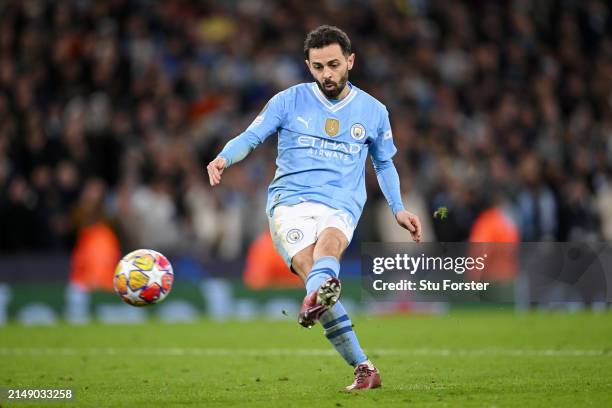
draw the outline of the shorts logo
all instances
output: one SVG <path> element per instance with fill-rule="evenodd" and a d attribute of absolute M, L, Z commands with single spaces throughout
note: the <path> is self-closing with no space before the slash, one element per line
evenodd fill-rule
<path fill-rule="evenodd" d="M 303 234 L 301 230 L 297 229 L 292 229 L 287 232 L 286 239 L 286 241 L 291 244 L 294 244 L 298 242 L 303 238 Z"/>
<path fill-rule="evenodd" d="M 351 137 L 356 140 L 361 140 L 365 137 L 366 133 L 365 127 L 362 125 L 358 123 L 357 123 L 353 125 L 352 126 L 350 130 Z"/>
<path fill-rule="evenodd" d="M 390 128 L 389 130 L 388 130 L 384 133 L 383 140 L 391 139 L 392 137 L 392 132 Z"/>
<path fill-rule="evenodd" d="M 325 124 L 325 130 L 328 136 L 333 137 L 337 135 L 339 131 L 339 121 L 336 119 L 331 118 L 327 118 Z"/>

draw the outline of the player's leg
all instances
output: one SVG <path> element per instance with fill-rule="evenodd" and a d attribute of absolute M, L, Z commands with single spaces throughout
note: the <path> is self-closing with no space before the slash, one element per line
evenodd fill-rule
<path fill-rule="evenodd" d="M 364 353 L 360 345 L 347 312 L 339 300 L 334 306 L 320 316 L 319 320 L 324 329 L 325 336 L 348 364 L 355 368 L 355 381 L 346 390 L 356 390 L 381 387 L 381 381 L 379 373 Z M 339 277 L 340 267 L 339 261 L 352 236 L 352 229 L 348 229 L 343 218 L 333 215 L 320 223 L 320 227 L 326 227 L 320 233 L 313 252 L 313 271 L 317 269 L 315 267 L 321 260 L 325 260 L 325 264 L 332 269 L 335 276 Z"/>
<path fill-rule="evenodd" d="M 334 227 L 330 227 L 321 231 L 319 234 L 313 250 L 313 263 L 311 268 L 305 281 L 307 292 L 310 293 L 319 288 L 327 281 L 331 279 L 337 279 L 339 272 L 339 259 L 349 243 L 348 239 L 342 231 Z"/>
<path fill-rule="evenodd" d="M 316 213 L 321 205 L 306 202 L 295 205 L 276 207 L 269 219 L 273 242 L 278 252 L 295 273 L 299 275 L 305 283 L 307 290 L 307 296 L 304 300 L 298 319 L 299 323 L 307 328 L 314 325 L 321 314 L 333 306 L 340 296 L 340 283 L 335 277 L 328 282 L 318 283 L 315 287 L 309 284 L 316 281 L 309 278 L 313 270 L 313 260 L 314 244 L 317 238 L 317 222 Z M 330 277 L 324 274 L 327 271 L 321 271 L 321 277 Z"/>
<path fill-rule="evenodd" d="M 319 235 L 313 249 L 311 267 L 307 270 L 308 262 L 302 269 L 301 276 L 305 283 L 307 295 L 304 299 L 297 321 L 304 327 L 311 328 L 319 319 L 321 315 L 335 305 L 339 298 L 341 289 L 338 274 L 339 267 L 338 260 L 344 250 L 348 244 L 348 240 L 340 230 L 329 230 Z M 293 265 L 300 263 L 300 259 L 294 258 Z M 319 204 L 314 209 L 319 209 Z"/>
<path fill-rule="evenodd" d="M 325 335 L 335 348 L 348 364 L 355 367 L 361 363 L 366 362 L 367 358 L 360 346 L 352 327 L 352 323 L 342 303 L 338 301 L 335 305 L 320 316 L 319 320 L 325 331 Z M 312 271 L 307 280 L 312 286 L 321 285 L 326 277 L 320 277 L 316 274 L 319 269 L 317 265 L 322 265 L 330 270 L 330 275 L 336 278 L 339 276 L 340 268 L 339 260 L 344 250 L 348 245 L 348 239 L 342 231 L 334 227 L 328 227 L 322 231 L 313 250 L 314 262 Z"/>
<path fill-rule="evenodd" d="M 326 271 L 319 268 L 313 268 L 313 254 L 315 245 L 313 244 L 296 254 L 292 259 L 292 270 L 302 278 L 306 287 L 306 295 L 303 301 L 298 318 L 298 323 L 305 327 L 310 328 L 314 325 L 321 315 L 331 308 L 338 301 L 340 294 L 340 283 L 338 279 L 332 276 L 328 275 Z M 313 279 L 309 277 L 313 271 L 319 279 Z"/>
<path fill-rule="evenodd" d="M 315 246 L 316 245 L 312 244 L 297 253 L 292 257 L 291 262 L 291 267 L 293 271 L 301 278 L 303 282 L 306 282 L 308 275 L 312 269 L 313 261 L 313 255 Z"/>
<path fill-rule="evenodd" d="M 380 384 L 378 373 L 369 369 L 368 362 L 358 343 L 345 310 L 340 303 L 331 304 L 317 305 L 317 294 L 337 302 L 340 287 L 337 278 L 339 270 L 339 260 L 352 235 L 352 229 L 343 224 L 345 217 L 333 217 L 335 210 L 325 207 L 323 217 L 316 216 L 321 209 L 321 205 L 312 205 L 312 203 L 305 203 L 294 206 L 278 207 L 270 219 L 270 227 L 274 243 L 279 253 L 292 268 L 303 280 L 307 288 L 307 295 L 304 301 L 306 308 L 314 308 L 313 314 L 317 319 L 322 315 L 327 316 L 322 320 L 329 340 L 349 364 L 356 366 L 357 378 L 351 389 L 371 388 Z M 378 383 L 371 381 L 373 372 L 378 379 Z M 317 257 L 315 261 L 315 251 L 317 244 L 319 248 L 316 252 Z M 330 224 L 329 228 L 323 227 Z"/>

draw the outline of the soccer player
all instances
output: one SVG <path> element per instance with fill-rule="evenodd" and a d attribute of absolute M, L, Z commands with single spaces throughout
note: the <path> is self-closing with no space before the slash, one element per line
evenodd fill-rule
<path fill-rule="evenodd" d="M 243 159 L 270 135 L 278 133 L 277 171 L 269 189 L 267 207 L 270 227 L 275 246 L 292 270 L 302 278 L 306 287 L 306 294 L 298 318 L 299 325 L 310 328 L 319 320 L 327 338 L 338 352 L 355 370 L 355 379 L 347 391 L 381 387 L 380 374 L 363 352 L 346 311 L 340 301 L 339 260 L 350 241 L 366 200 L 365 177 L 365 160 L 370 153 L 380 186 L 399 225 L 408 230 L 415 242 L 421 241 L 421 228 L 419 218 L 404 210 L 401 198 L 399 180 L 392 158 L 396 152 L 387 110 L 383 104 L 348 81 L 348 74 L 356 60 L 348 36 L 337 27 L 323 25 L 308 34 L 304 44 L 305 62 L 316 82 L 298 84 L 275 95 L 244 132 L 228 142 L 220 153 L 207 167 L 211 187 L 219 184 L 224 170 Z"/>

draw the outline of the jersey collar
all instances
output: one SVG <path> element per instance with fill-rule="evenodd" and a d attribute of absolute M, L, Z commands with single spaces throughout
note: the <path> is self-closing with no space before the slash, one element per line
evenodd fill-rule
<path fill-rule="evenodd" d="M 338 111 L 347 105 L 356 97 L 357 91 L 355 87 L 347 83 L 347 86 L 350 86 L 351 88 L 347 96 L 341 101 L 335 104 L 329 101 L 325 95 L 320 90 L 316 83 L 312 83 L 311 88 L 316 98 L 326 107 L 332 112 L 336 112 Z"/>

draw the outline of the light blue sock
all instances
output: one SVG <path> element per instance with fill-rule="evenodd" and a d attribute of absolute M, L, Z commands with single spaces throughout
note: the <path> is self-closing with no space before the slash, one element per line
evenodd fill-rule
<path fill-rule="evenodd" d="M 328 256 L 317 259 L 314 263 L 311 271 L 308 276 L 305 284 L 307 293 L 310 293 L 318 289 L 324 281 L 331 277 L 338 277 L 340 266 L 338 260 L 332 256 Z"/>
<path fill-rule="evenodd" d="M 321 316 L 320 322 L 325 331 L 324 333 L 330 342 L 347 363 L 354 367 L 361 363 L 366 362 L 367 358 L 362 349 L 355 333 L 352 327 L 352 323 L 348 315 L 341 302 L 337 302 L 334 307 Z"/>
<path fill-rule="evenodd" d="M 341 303 L 337 302 L 335 306 L 321 316 L 320 322 L 325 331 L 325 335 L 336 350 L 345 360 L 350 366 L 355 366 L 368 360 L 360 346 L 355 333 L 352 328 L 352 323 Z M 310 293 L 318 289 L 324 281 L 331 277 L 338 277 L 340 266 L 338 260 L 332 256 L 320 258 L 314 262 L 313 267 L 306 281 L 306 292 Z"/>

